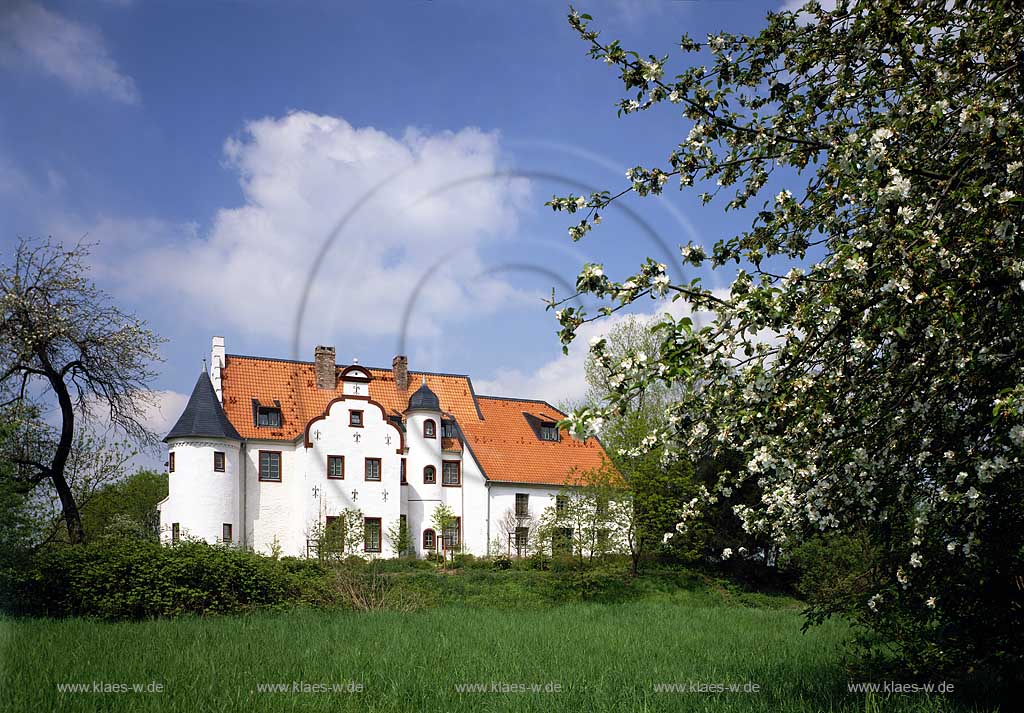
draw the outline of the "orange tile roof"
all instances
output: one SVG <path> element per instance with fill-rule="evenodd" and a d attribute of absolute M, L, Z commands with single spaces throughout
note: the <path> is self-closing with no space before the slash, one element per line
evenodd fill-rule
<path fill-rule="evenodd" d="M 490 480 L 516 483 L 563 484 L 573 467 L 580 471 L 600 466 L 606 453 L 597 440 L 578 441 L 563 431 L 560 442 L 540 441 L 523 413 L 543 420 L 559 420 L 565 415 L 545 402 L 475 395 L 470 378 L 464 375 L 409 372 L 410 389 L 398 391 L 392 370 L 366 367 L 373 377 L 369 384 L 370 397 L 381 405 L 389 415 L 401 416 L 407 405 L 408 399 L 425 377 L 428 386 L 438 396 L 442 410 L 455 418 L 465 437 L 468 446 Z M 313 363 L 235 355 L 227 355 L 222 373 L 223 404 L 227 416 L 243 438 L 293 441 L 301 437 L 309 421 L 323 414 L 330 401 L 342 395 L 342 383 L 333 390 L 317 389 Z M 252 399 L 265 406 L 280 402 L 283 424 L 280 429 L 257 428 L 253 422 Z M 448 450 L 462 450 L 458 439 L 442 439 L 442 447 Z"/>

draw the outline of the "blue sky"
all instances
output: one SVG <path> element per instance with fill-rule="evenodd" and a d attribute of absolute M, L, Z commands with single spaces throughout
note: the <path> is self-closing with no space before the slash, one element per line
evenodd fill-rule
<path fill-rule="evenodd" d="M 157 430 L 175 418 L 216 333 L 225 336 L 229 352 L 310 359 L 315 343 L 335 344 L 339 360 L 387 366 L 402 340 L 402 315 L 413 304 L 404 343 L 413 369 L 470 373 L 479 392 L 558 399 L 581 396 L 583 344 L 563 359 L 553 317 L 539 301 L 559 280 L 571 283 L 585 261 L 603 262 L 612 276 L 626 275 L 649 254 L 666 262 L 691 238 L 709 244 L 744 227 L 749 219 L 701 207 L 695 196 L 670 190 L 663 199 L 630 199 L 647 229 L 621 210 L 610 210 L 601 229 L 574 246 L 566 235 L 567 220 L 542 205 L 553 193 L 579 192 L 578 185 L 619 190 L 628 166 L 660 163 L 690 128 L 671 106 L 625 118 L 615 116 L 620 87 L 613 70 L 589 58 L 565 20 L 567 6 L 557 2 L 236 2 L 202 3 L 99 0 L 15 2 L 0 9 L 0 236 L 5 256 L 18 235 L 92 240 L 95 278 L 121 306 L 145 318 L 167 341 L 156 389 L 163 409 L 152 418 Z M 641 53 L 672 54 L 681 32 L 755 31 L 771 4 L 719 1 L 624 0 L 577 4 L 604 34 Z M 309 306 L 296 333 L 299 297 L 308 285 Z M 653 301 L 637 309 L 647 315 L 667 308 Z"/>

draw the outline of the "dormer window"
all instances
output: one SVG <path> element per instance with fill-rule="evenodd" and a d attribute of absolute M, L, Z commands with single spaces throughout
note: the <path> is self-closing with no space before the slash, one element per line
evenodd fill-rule
<path fill-rule="evenodd" d="M 261 427 L 278 428 L 282 426 L 281 409 L 274 407 L 269 407 L 259 406 L 257 412 L 257 426 Z"/>
<path fill-rule="evenodd" d="M 553 422 L 543 422 L 540 427 L 540 436 L 541 440 L 550 441 L 559 441 L 559 431 L 556 424 Z"/>
<path fill-rule="evenodd" d="M 448 420 L 442 420 L 442 438 L 452 438 L 456 437 L 456 432 L 455 425 L 454 421 Z"/>

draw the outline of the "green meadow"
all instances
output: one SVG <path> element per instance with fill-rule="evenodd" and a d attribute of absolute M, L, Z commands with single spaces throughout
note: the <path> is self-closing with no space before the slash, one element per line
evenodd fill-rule
<path fill-rule="evenodd" d="M 3 659 L 0 711 L 513 711 L 615 711 L 927 711 L 964 710 L 948 695 L 849 693 L 846 648 L 852 632 L 837 620 L 803 633 L 800 603 L 788 598 L 738 593 L 710 585 L 670 589 L 659 585 L 634 598 L 603 603 L 579 602 L 521 607 L 485 605 L 482 580 L 446 575 L 451 596 L 439 605 L 411 612 L 296 609 L 236 616 L 115 623 L 81 619 L 0 619 Z"/>

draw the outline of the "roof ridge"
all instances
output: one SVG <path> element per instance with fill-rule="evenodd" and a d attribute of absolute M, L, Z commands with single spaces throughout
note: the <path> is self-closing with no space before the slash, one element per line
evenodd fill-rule
<path fill-rule="evenodd" d="M 307 365 L 315 365 L 315 362 L 306 360 L 271 357 L 232 353 L 227 353 L 224 358 L 248 359 L 266 361 Z M 409 370 L 408 374 L 418 374 L 430 376 L 441 376 L 465 378 L 471 378 L 468 374 L 455 373 L 449 372 L 440 372 L 417 370 Z M 382 367 L 368 366 L 360 364 L 363 368 L 374 371 L 392 371 L 391 367 Z M 336 364 L 336 366 L 342 367 L 351 365 Z"/>

